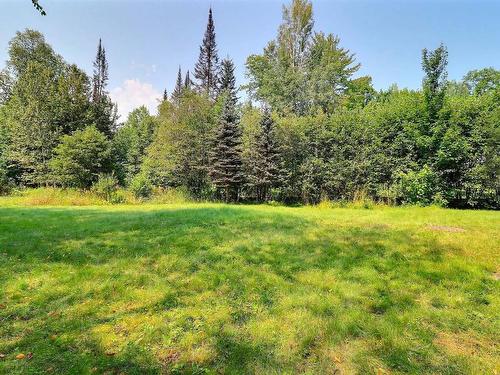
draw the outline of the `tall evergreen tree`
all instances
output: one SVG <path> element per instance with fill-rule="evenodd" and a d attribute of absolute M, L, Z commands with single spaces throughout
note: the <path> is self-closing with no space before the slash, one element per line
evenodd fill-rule
<path fill-rule="evenodd" d="M 197 62 L 195 66 L 195 78 L 199 80 L 198 86 L 200 91 L 211 98 L 215 98 L 217 91 L 217 79 L 219 67 L 219 63 L 215 35 L 215 28 L 212 15 L 212 10 L 210 7 L 207 27 L 204 36 L 202 44 L 200 47 L 200 54 Z"/>
<path fill-rule="evenodd" d="M 234 73 L 235 68 L 232 59 L 227 58 L 222 61 L 218 87 L 219 95 L 222 94 L 228 95 L 227 96 L 235 105 L 238 99 L 237 94 L 236 81 Z"/>
<path fill-rule="evenodd" d="M 183 85 L 182 76 L 181 67 L 179 66 L 176 83 L 176 85 L 172 94 L 172 98 L 174 102 L 178 103 L 182 94 L 183 90 Z"/>
<path fill-rule="evenodd" d="M 108 78 L 108 64 L 106 59 L 106 55 L 104 47 L 102 45 L 102 41 L 100 38 L 97 51 L 96 58 L 93 64 L 94 68 L 93 77 L 93 85 L 92 98 L 93 102 L 99 102 L 103 96 L 107 94 L 106 89 Z"/>
<path fill-rule="evenodd" d="M 166 88 L 163 93 L 163 101 L 169 100 L 168 99 L 168 94 Z"/>
<path fill-rule="evenodd" d="M 115 129 L 117 114 L 117 108 L 111 101 L 106 90 L 108 79 L 108 63 L 106 57 L 106 53 L 100 38 L 95 61 L 93 63 L 94 68 L 92 80 L 92 114 L 93 120 L 98 130 L 110 137 Z"/>
<path fill-rule="evenodd" d="M 185 89 L 190 90 L 193 86 L 194 84 L 190 77 L 190 71 L 188 70 L 185 77 L 184 83 L 184 87 Z"/>
<path fill-rule="evenodd" d="M 270 199 L 270 189 L 276 185 L 279 179 L 279 156 L 275 133 L 275 125 L 271 115 L 270 110 L 266 107 L 260 122 L 260 128 L 256 136 L 252 146 L 250 171 L 249 176 L 249 183 L 258 201 L 264 201 Z"/>
<path fill-rule="evenodd" d="M 210 175 L 220 195 L 226 202 L 238 200 L 240 190 L 244 177 L 242 169 L 242 138 L 242 133 L 235 108 L 234 103 L 226 98 L 219 121 L 218 128 L 215 137 L 214 148 L 212 153 L 211 168 Z"/>

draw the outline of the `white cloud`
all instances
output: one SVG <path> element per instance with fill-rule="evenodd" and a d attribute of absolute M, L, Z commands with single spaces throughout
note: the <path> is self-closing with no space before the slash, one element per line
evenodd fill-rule
<path fill-rule="evenodd" d="M 156 113 L 157 107 L 162 94 L 155 89 L 150 83 L 144 83 L 137 79 L 130 79 L 124 81 L 121 86 L 114 88 L 110 91 L 110 97 L 118 106 L 118 113 L 120 117 L 119 121 L 126 121 L 128 113 L 138 107 L 144 105 L 152 114 Z"/>

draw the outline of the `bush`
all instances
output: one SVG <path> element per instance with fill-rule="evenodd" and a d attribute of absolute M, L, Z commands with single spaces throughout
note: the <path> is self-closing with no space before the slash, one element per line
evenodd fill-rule
<path fill-rule="evenodd" d="M 425 165 L 418 171 L 410 171 L 406 173 L 402 172 L 397 175 L 397 181 L 396 191 L 402 203 L 426 205 L 432 204 L 439 192 L 437 187 L 438 185 L 438 180 L 437 176 L 431 168 Z"/>
<path fill-rule="evenodd" d="M 76 131 L 71 135 L 67 135 L 63 136 L 61 142 L 54 150 L 55 154 L 50 163 L 54 182 L 63 187 L 74 187 L 84 189 L 91 187 L 93 183 L 97 180 L 100 174 L 111 171 L 111 153 L 110 142 L 102 132 L 98 131 L 94 126 L 90 126 L 82 130 Z"/>
<path fill-rule="evenodd" d="M 136 199 L 146 199 L 150 198 L 153 192 L 153 186 L 150 180 L 147 175 L 143 173 L 138 173 L 132 180 L 130 184 L 129 189 L 133 194 Z"/>
<path fill-rule="evenodd" d="M 116 177 L 112 174 L 103 174 L 99 176 L 97 181 L 93 184 L 92 189 L 93 193 L 100 198 L 112 203 L 121 203 L 121 200 L 117 193 L 118 189 L 118 182 Z"/>
<path fill-rule="evenodd" d="M 438 193 L 434 194 L 432 204 L 439 207 L 445 207 L 447 206 L 449 202 L 448 201 L 441 192 L 436 192 Z"/>
<path fill-rule="evenodd" d="M 0 195 L 6 195 L 10 193 L 13 187 L 12 183 L 9 179 L 6 173 L 6 171 L 0 168 Z"/>
<path fill-rule="evenodd" d="M 302 176 L 302 198 L 305 204 L 318 204 L 321 200 L 325 198 L 323 189 L 326 172 L 325 164 L 321 159 L 315 158 L 311 158 L 304 162 L 300 169 Z"/>

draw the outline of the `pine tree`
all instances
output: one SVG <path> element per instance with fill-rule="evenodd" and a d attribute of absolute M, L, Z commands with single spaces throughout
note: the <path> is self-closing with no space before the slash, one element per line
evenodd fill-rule
<path fill-rule="evenodd" d="M 235 105 L 238 99 L 237 94 L 236 81 L 234 73 L 235 69 L 234 64 L 232 60 L 227 58 L 222 61 L 220 75 L 219 79 L 218 84 L 219 95 L 224 94 L 231 100 Z"/>
<path fill-rule="evenodd" d="M 106 57 L 106 53 L 100 38 L 95 61 L 93 63 L 94 68 L 92 82 L 92 111 L 93 121 L 98 129 L 110 138 L 116 127 L 117 112 L 117 108 L 111 101 L 106 90 L 108 79 L 108 63 Z"/>
<path fill-rule="evenodd" d="M 184 84 L 184 88 L 190 91 L 194 84 L 190 77 L 190 71 L 188 70 L 185 77 Z"/>
<path fill-rule="evenodd" d="M 212 180 L 221 196 L 226 202 L 233 201 L 237 201 L 239 197 L 239 193 L 243 180 L 241 148 L 242 140 L 241 141 L 242 134 L 238 119 L 233 101 L 225 99 L 215 138 L 214 147 L 212 154 L 211 163 L 212 164 L 210 173 Z"/>
<path fill-rule="evenodd" d="M 169 100 L 168 99 L 168 94 L 166 88 L 163 93 L 163 101 Z"/>
<path fill-rule="evenodd" d="M 108 79 L 108 64 L 106 58 L 106 54 L 100 38 L 99 41 L 98 48 L 96 58 L 93 64 L 94 68 L 93 77 L 93 89 L 92 96 L 93 102 L 99 102 L 103 96 L 107 95 L 106 88 L 107 83 Z"/>
<path fill-rule="evenodd" d="M 212 12 L 210 7 L 207 27 L 204 36 L 202 44 L 200 47 L 200 55 L 195 67 L 195 78 L 199 80 L 198 87 L 201 92 L 213 99 L 217 93 L 217 80 L 219 65 L 215 35 L 215 29 L 213 21 Z"/>
<path fill-rule="evenodd" d="M 178 103 L 182 95 L 183 89 L 183 85 L 181 68 L 179 65 L 178 73 L 175 88 L 172 94 L 172 100 L 177 103 Z"/>
<path fill-rule="evenodd" d="M 260 122 L 260 128 L 252 145 L 251 162 L 249 177 L 249 183 L 255 194 L 258 201 L 264 201 L 270 199 L 270 191 L 272 187 L 276 186 L 279 178 L 279 154 L 275 134 L 275 125 L 268 108 L 264 110 L 263 116 Z"/>

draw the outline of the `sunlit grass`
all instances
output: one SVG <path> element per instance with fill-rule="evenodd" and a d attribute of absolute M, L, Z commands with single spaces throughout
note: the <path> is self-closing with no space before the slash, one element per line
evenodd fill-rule
<path fill-rule="evenodd" d="M 6 200 L 0 210 L 0 354 L 0 373 L 76 373 L 262 373 L 393 373 L 490 374 L 500 370 L 498 339 L 500 306 L 498 273 L 500 216 L 499 212 L 446 210 L 435 208 L 324 209 L 196 204 L 86 207 L 19 207 Z M 14 359 L 19 354 L 33 353 L 31 359 Z"/>

